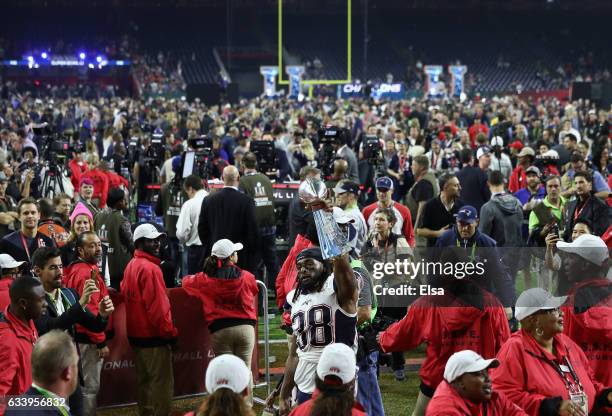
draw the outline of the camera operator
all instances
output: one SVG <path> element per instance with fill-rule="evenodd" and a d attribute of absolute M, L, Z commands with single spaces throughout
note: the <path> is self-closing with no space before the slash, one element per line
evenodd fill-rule
<path fill-rule="evenodd" d="M 12 197 L 6 194 L 9 183 L 9 179 L 4 172 L 0 171 L 0 239 L 15 230 L 17 226 L 19 216 L 17 212 L 17 205 Z"/>
<path fill-rule="evenodd" d="M 341 129 L 332 144 L 337 156 L 347 161 L 348 165 L 348 178 L 352 181 L 359 182 L 359 176 L 358 163 L 357 158 L 354 152 L 348 145 L 348 131 Z M 326 130 L 326 134 L 330 131 L 330 127 Z"/>
<path fill-rule="evenodd" d="M 259 239 L 260 253 L 267 272 L 266 286 L 270 287 L 274 287 L 279 268 L 276 253 L 276 224 L 274 206 L 274 199 L 272 183 L 268 177 L 257 170 L 257 159 L 255 153 L 249 152 L 242 159 L 243 174 L 240 178 L 239 189 L 254 200 L 256 220 L 259 232 Z M 263 268 L 259 266 L 256 274 L 259 280 L 263 280 Z"/>
<path fill-rule="evenodd" d="M 133 171 L 134 181 L 134 187 L 137 192 L 137 203 L 141 203 L 148 200 L 150 190 L 147 189 L 147 185 L 151 184 L 154 180 L 154 172 L 159 167 L 152 165 L 153 162 L 149 156 L 151 150 L 151 138 L 144 136 L 141 140 L 141 145 L 135 149 L 134 159 L 136 160 Z"/>

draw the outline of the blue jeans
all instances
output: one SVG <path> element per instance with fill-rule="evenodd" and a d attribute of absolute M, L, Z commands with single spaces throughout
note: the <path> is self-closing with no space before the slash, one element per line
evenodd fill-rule
<path fill-rule="evenodd" d="M 377 370 L 378 350 L 371 353 L 358 363 L 357 388 L 358 386 L 357 399 L 364 408 L 367 415 L 372 416 L 384 416 L 384 408 L 377 378 Z"/>
<path fill-rule="evenodd" d="M 311 399 L 312 395 L 312 394 L 307 393 L 303 392 L 298 388 L 297 391 L 296 400 L 298 405 L 303 403 Z"/>

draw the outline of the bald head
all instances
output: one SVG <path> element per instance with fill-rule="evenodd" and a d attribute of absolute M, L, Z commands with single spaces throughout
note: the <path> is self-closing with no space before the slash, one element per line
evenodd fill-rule
<path fill-rule="evenodd" d="M 239 182 L 239 173 L 238 169 L 234 166 L 233 165 L 229 165 L 223 169 L 222 175 L 222 179 L 224 183 L 225 186 L 238 186 Z"/>
<path fill-rule="evenodd" d="M 71 337 L 63 331 L 57 330 L 53 330 L 40 337 L 34 346 L 31 356 L 32 372 L 33 381 L 37 384 L 63 397 L 67 397 L 74 392 L 77 386 L 78 378 L 78 357 L 77 352 Z"/>

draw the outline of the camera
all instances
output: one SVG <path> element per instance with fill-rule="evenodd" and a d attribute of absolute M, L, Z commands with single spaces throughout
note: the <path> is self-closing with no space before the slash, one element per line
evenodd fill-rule
<path fill-rule="evenodd" d="M 213 142 L 211 138 L 206 135 L 201 135 L 187 140 L 187 143 L 190 150 L 183 153 L 182 162 L 182 167 L 183 177 L 189 176 L 191 173 L 197 175 L 204 179 L 214 176 L 212 163 L 213 159 Z M 176 175 L 175 177 L 179 181 L 180 175 Z"/>
<path fill-rule="evenodd" d="M 324 177 L 328 177 L 332 175 L 333 169 L 333 163 L 336 158 L 336 147 L 346 143 L 346 131 L 330 125 L 328 128 L 318 130 L 319 144 L 320 147 L 319 152 L 319 157 L 318 164 L 320 167 Z"/>
<path fill-rule="evenodd" d="M 261 171 L 268 176 L 276 176 L 276 150 L 273 142 L 265 140 L 256 140 L 251 142 L 250 147 L 250 151 L 254 153 L 257 159 L 257 163 Z"/>
<path fill-rule="evenodd" d="M 375 166 L 384 163 L 384 159 L 382 151 L 382 147 L 379 139 L 375 136 L 366 136 L 366 137 L 363 143 L 363 147 L 364 159 L 366 159 L 370 165 Z"/>

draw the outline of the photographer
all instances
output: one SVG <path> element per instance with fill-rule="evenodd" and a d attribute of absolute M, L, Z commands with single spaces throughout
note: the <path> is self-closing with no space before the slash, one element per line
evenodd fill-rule
<path fill-rule="evenodd" d="M 262 134 L 261 141 L 271 142 L 275 144 L 274 151 L 274 160 L 269 160 L 269 156 L 265 158 L 265 162 L 261 160 L 261 156 L 258 155 L 258 161 L 261 168 L 267 170 L 263 173 L 269 177 L 276 177 L 279 182 L 286 180 L 293 173 L 285 151 L 277 147 L 274 141 L 274 137 L 270 131 L 267 131 Z M 252 149 L 257 146 L 256 141 L 252 141 L 251 146 L 252 150 L 257 154 L 258 152 Z"/>
<path fill-rule="evenodd" d="M 339 130 L 337 136 L 336 134 L 332 144 L 337 156 L 347 161 L 348 165 L 348 176 L 351 181 L 359 182 L 359 174 L 357 157 L 352 149 L 348 145 L 348 132 L 344 130 Z M 333 127 L 326 129 L 325 135 L 332 131 Z"/>
<path fill-rule="evenodd" d="M 21 176 L 21 196 L 24 198 L 30 197 L 39 198 L 41 197 L 41 187 L 42 181 L 40 175 L 40 166 L 35 160 L 37 155 L 35 147 L 24 147 L 22 153 L 24 161 L 19 166 L 18 171 Z"/>

